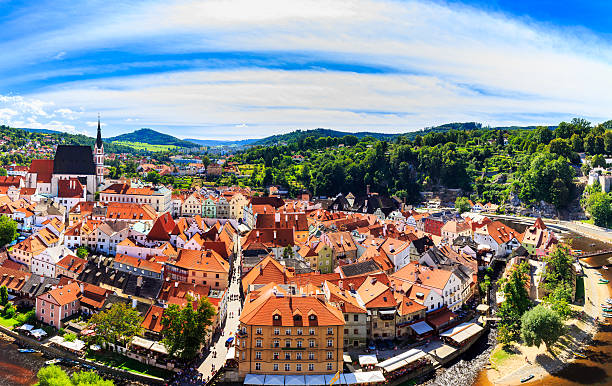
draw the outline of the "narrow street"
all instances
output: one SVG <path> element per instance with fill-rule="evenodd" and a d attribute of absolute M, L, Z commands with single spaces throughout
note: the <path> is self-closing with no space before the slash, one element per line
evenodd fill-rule
<path fill-rule="evenodd" d="M 237 252 L 233 268 L 233 273 L 231 282 L 229 286 L 228 296 L 235 299 L 228 301 L 226 317 L 226 323 L 219 338 L 211 346 L 210 352 L 197 370 L 202 374 L 204 379 L 211 377 L 213 370 L 218 371 L 224 365 L 228 349 L 224 344 L 231 336 L 235 337 L 239 322 L 239 318 L 241 309 L 240 292 L 239 288 L 240 284 L 240 274 L 239 272 L 241 264 L 242 250 L 240 243 L 240 236 L 237 241 L 238 245 Z M 216 356 L 213 355 L 216 351 Z"/>

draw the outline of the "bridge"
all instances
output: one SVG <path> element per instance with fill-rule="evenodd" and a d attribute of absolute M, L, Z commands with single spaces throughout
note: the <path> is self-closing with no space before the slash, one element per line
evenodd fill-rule
<path fill-rule="evenodd" d="M 603 250 L 597 250 L 599 251 L 590 252 L 578 255 L 577 257 L 580 259 L 608 254 L 612 254 L 612 249 L 607 249 Z"/>

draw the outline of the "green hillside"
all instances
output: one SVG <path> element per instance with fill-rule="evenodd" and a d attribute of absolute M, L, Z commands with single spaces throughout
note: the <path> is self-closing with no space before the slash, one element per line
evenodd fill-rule
<path fill-rule="evenodd" d="M 170 135 L 158 132 L 154 130 L 146 128 L 136 130 L 136 131 L 105 139 L 106 142 L 115 143 L 122 143 L 128 146 L 131 143 L 157 145 L 181 147 L 191 148 L 194 147 L 198 147 L 199 145 L 186 141 L 182 140 Z"/>

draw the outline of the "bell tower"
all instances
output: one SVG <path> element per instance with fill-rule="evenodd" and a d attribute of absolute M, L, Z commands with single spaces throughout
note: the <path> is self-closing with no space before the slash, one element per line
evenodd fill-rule
<path fill-rule="evenodd" d="M 104 149 L 101 132 L 100 115 L 98 115 L 97 138 L 94 147 L 94 162 L 96 169 L 96 186 L 104 182 Z"/>

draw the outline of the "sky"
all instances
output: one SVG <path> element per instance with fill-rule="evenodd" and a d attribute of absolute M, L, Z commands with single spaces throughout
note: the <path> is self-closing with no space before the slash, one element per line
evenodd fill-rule
<path fill-rule="evenodd" d="M 16 127 L 41 128 L 94 135 L 98 112 L 101 116 L 105 138 L 146 127 L 184 138 L 217 139 L 259 138 L 296 129 L 328 128 L 345 131 L 406 132 L 450 122 L 476 121 L 491 126 L 555 124 L 579 116 L 596 123 L 612 118 L 612 1 L 493 0 L 404 1 L 374 0 L 283 0 L 43 1 L 0 0 L 0 123 Z"/>

